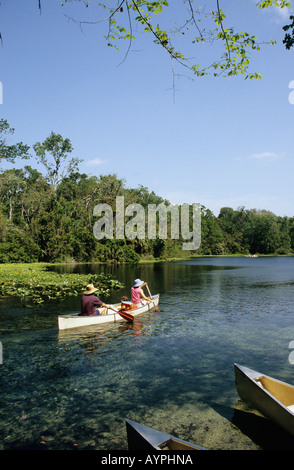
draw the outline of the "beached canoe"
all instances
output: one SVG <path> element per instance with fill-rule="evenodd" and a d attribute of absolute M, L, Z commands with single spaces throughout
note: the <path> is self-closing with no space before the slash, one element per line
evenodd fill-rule
<path fill-rule="evenodd" d="M 58 315 L 58 326 L 59 330 L 62 330 L 74 328 L 94 325 L 98 325 L 111 322 L 126 321 L 122 316 L 110 309 L 102 308 L 101 311 L 103 311 L 104 315 L 90 316 L 82 316 L 77 313 L 73 314 L 63 315 Z M 142 306 L 135 309 L 125 311 L 135 317 L 144 313 L 151 310 L 157 306 L 159 302 L 159 294 L 152 296 L 153 300 L 154 301 L 148 302 L 144 300 L 142 302 Z M 110 306 L 115 310 L 118 311 L 122 304 L 114 304 Z"/>
<path fill-rule="evenodd" d="M 129 450 L 157 450 L 161 451 L 178 450 L 207 450 L 207 449 L 177 438 L 168 434 L 151 428 L 131 420 L 126 420 L 128 447 Z"/>
<path fill-rule="evenodd" d="M 291 385 L 240 365 L 234 364 L 236 388 L 241 399 L 252 406 L 262 414 L 283 428 L 294 437 L 294 386 Z"/>

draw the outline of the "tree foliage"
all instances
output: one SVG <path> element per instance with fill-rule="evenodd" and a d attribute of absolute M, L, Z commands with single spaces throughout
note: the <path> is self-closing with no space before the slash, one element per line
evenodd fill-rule
<path fill-rule="evenodd" d="M 95 21 L 84 21 L 71 18 L 79 24 L 96 24 L 107 23 L 107 31 L 105 36 L 108 46 L 118 49 L 118 42 L 123 39 L 128 41 L 127 55 L 133 42 L 136 38 L 137 31 L 150 34 L 154 42 L 165 50 L 173 61 L 188 69 L 196 76 L 200 77 L 205 75 L 224 76 L 242 75 L 246 78 L 261 78 L 261 73 L 249 71 L 251 56 L 252 51 L 260 51 L 262 44 L 276 44 L 275 40 L 259 41 L 256 35 L 252 35 L 247 32 L 236 31 L 233 25 L 227 25 L 227 15 L 222 8 L 221 0 L 214 0 L 200 7 L 199 2 L 191 0 L 177 0 L 177 16 L 175 19 L 172 2 L 165 0 L 150 1 L 144 0 L 111 0 L 98 3 L 102 15 Z M 286 0 L 264 0 L 257 3 L 258 9 L 263 9 L 273 6 L 279 8 L 285 8 L 290 6 L 290 2 Z M 199 55 L 209 56 L 210 63 L 205 64 L 196 62 L 190 58 Z M 88 8 L 95 2 L 84 0 L 77 0 Z M 211 60 L 211 47 L 204 49 L 207 45 L 212 46 L 216 58 Z M 70 4 L 74 0 L 65 0 L 62 4 Z M 198 51 L 200 46 L 204 50 L 204 54 Z"/>
<path fill-rule="evenodd" d="M 289 19 L 291 20 L 291 23 L 289 25 L 285 25 L 283 28 L 284 32 L 285 30 L 286 32 L 283 42 L 285 45 L 286 49 L 290 50 L 292 46 L 293 48 L 294 42 L 294 17 L 292 14 Z"/>
<path fill-rule="evenodd" d="M 148 217 L 145 217 L 145 238 L 104 239 L 99 240 L 94 237 L 93 230 L 95 221 L 94 208 L 97 204 L 110 204 L 115 218 L 117 196 L 123 196 L 125 205 L 138 204 L 144 208 L 146 214 L 150 205 L 158 206 L 162 204 L 168 207 L 169 202 L 142 185 L 137 188 L 127 188 L 125 181 L 114 174 L 95 176 L 90 176 L 79 172 L 75 165 L 66 165 L 66 170 L 62 175 L 58 162 L 62 160 L 66 164 L 67 154 L 71 149 L 70 141 L 53 133 L 44 143 L 37 146 L 38 152 L 43 144 L 42 159 L 46 151 L 53 155 L 56 166 L 52 165 L 52 179 L 45 170 L 45 175 L 28 165 L 21 169 L 0 170 L 0 263 L 44 261 L 48 262 L 74 260 L 83 262 L 94 261 L 117 263 L 122 262 L 136 263 L 140 260 L 164 259 L 189 255 L 190 253 L 182 250 L 183 239 L 171 239 L 171 215 L 167 213 L 167 238 L 160 237 L 148 238 Z M 239 254 L 294 254 L 294 217 L 279 217 L 265 210 L 223 207 L 217 217 L 210 209 L 201 206 L 201 247 L 191 254 L 206 255 Z M 24 155 L 27 155 L 27 149 L 24 145 Z"/>
<path fill-rule="evenodd" d="M 24 170 L 5 170 L 0 175 L 0 262 L 66 261 L 71 260 L 83 262 L 137 262 L 141 260 L 164 259 L 191 254 L 183 251 L 181 240 L 172 240 L 168 234 L 167 239 L 148 239 L 147 234 L 145 239 L 95 239 L 93 232 L 94 223 L 93 210 L 96 204 L 108 202 L 113 203 L 118 194 L 124 196 L 126 204 L 139 203 L 147 210 L 148 204 L 169 203 L 146 188 L 136 189 L 126 188 L 123 181 L 115 175 L 105 175 L 98 177 L 91 177 L 77 172 L 65 177 L 59 182 L 55 196 L 48 182 L 38 171 L 26 166 Z M 205 255 L 246 254 L 292 254 L 294 250 L 294 218 L 279 217 L 265 210 L 260 211 L 255 209 L 246 210 L 243 206 L 236 210 L 229 207 L 222 208 L 218 216 L 203 206 L 201 210 L 201 247 L 192 254 Z"/>
<path fill-rule="evenodd" d="M 5 159 L 13 164 L 16 158 L 21 158 L 26 159 L 30 158 L 29 150 L 29 146 L 25 145 L 21 142 L 11 145 L 7 145 L 7 135 L 13 135 L 16 130 L 9 125 L 6 119 L 1 119 L 0 122 L 0 162 Z"/>
<path fill-rule="evenodd" d="M 53 189 L 54 193 L 56 192 L 57 184 L 65 173 L 71 174 L 77 168 L 80 161 L 75 158 L 71 159 L 62 173 L 61 174 L 63 164 L 67 158 L 69 153 L 71 153 L 73 149 L 69 138 L 63 139 L 62 135 L 51 132 L 50 136 L 45 139 L 43 143 L 38 142 L 33 145 L 37 158 L 37 161 L 45 167 L 47 172 L 46 177 Z"/>

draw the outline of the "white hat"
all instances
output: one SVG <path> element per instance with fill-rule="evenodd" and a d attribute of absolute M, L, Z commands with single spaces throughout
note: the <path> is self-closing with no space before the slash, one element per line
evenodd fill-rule
<path fill-rule="evenodd" d="M 139 287 L 143 284 L 144 284 L 144 281 L 140 280 L 141 279 L 136 279 L 134 282 L 133 288 L 134 286 L 134 288 Z"/>

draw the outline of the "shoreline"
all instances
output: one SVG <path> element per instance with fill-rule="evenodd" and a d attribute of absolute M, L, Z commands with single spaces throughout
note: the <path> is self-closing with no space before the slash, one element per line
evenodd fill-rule
<path fill-rule="evenodd" d="M 133 265 L 140 264 L 171 263 L 169 262 L 188 260 L 196 258 L 246 258 L 287 257 L 294 257 L 294 253 L 282 254 L 259 254 L 257 253 L 253 255 L 247 254 L 243 254 L 240 253 L 236 254 L 225 254 L 219 255 L 213 254 L 209 255 L 201 254 L 193 254 L 189 256 L 181 257 L 174 257 L 162 259 L 142 259 L 137 262 L 133 262 L 121 261 L 122 262 L 98 261 L 94 260 L 90 261 L 78 261 L 74 260 L 54 261 L 53 262 L 47 261 L 21 262 L 16 262 L 0 263 L 0 272 L 2 267 L 9 266 L 37 266 L 39 267 L 43 265 L 44 267 L 51 266 L 56 266 L 63 265 L 67 266 L 76 265 L 88 265 L 95 264 L 108 266 L 113 265 Z"/>

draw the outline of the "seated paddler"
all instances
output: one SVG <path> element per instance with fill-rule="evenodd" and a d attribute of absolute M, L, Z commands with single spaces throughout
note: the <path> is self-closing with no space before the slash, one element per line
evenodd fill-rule
<path fill-rule="evenodd" d="M 136 279 L 132 288 L 131 289 L 131 301 L 135 306 L 139 306 L 142 305 L 141 298 L 142 298 L 147 301 L 150 302 L 150 300 L 144 293 L 142 288 L 146 285 L 147 285 L 147 282 L 145 282 L 139 279 Z"/>
<path fill-rule="evenodd" d="M 102 315 L 106 313 L 99 309 L 105 308 L 109 308 L 109 306 L 107 305 L 98 298 L 96 294 L 94 293 L 98 291 L 97 287 L 96 289 L 93 284 L 89 284 L 88 286 L 87 284 L 86 290 L 83 294 L 81 298 L 81 311 L 80 315 L 83 316 L 89 316 Z"/>

